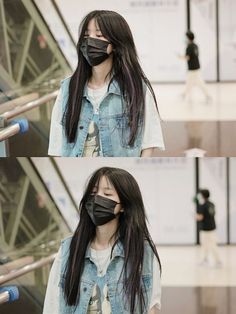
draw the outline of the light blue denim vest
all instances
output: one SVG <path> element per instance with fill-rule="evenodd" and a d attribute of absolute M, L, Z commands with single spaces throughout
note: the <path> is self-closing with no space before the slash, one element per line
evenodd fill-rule
<path fill-rule="evenodd" d="M 60 314 L 70 314 L 74 313 L 79 314 L 86 314 L 94 286 L 98 283 L 101 277 L 97 277 L 97 268 L 91 259 L 91 251 L 90 246 L 87 250 L 85 256 L 85 264 L 81 279 L 80 288 L 80 299 L 77 306 L 70 306 L 66 305 L 63 294 L 64 280 L 64 270 L 68 259 L 69 249 L 71 241 L 71 237 L 63 240 L 61 245 L 62 253 L 62 259 L 60 279 L 59 288 L 60 286 Z M 104 277 L 108 288 L 108 294 L 112 312 L 112 314 L 126 314 L 130 313 L 129 309 L 129 305 L 122 291 L 123 287 L 122 280 L 119 280 L 124 262 L 124 252 L 122 244 L 119 242 L 114 248 L 112 257 L 106 273 Z M 153 274 L 153 252 L 148 243 L 145 243 L 144 261 L 142 275 L 142 286 L 146 307 L 146 311 L 140 312 L 137 307 L 135 311 L 136 314 L 143 314 L 148 313 L 149 310 L 152 292 Z"/>
<path fill-rule="evenodd" d="M 84 146 L 88 132 L 89 127 L 91 120 L 96 120 L 98 125 L 101 147 L 100 156 L 109 157 L 139 157 L 141 154 L 141 146 L 143 138 L 143 130 L 142 123 L 139 123 L 137 136 L 134 144 L 131 148 L 128 144 L 128 142 L 130 131 L 128 125 L 128 115 L 124 111 L 123 98 L 117 82 L 113 80 L 109 87 L 105 96 L 100 104 L 98 118 L 93 111 L 93 106 L 90 101 L 88 95 L 87 86 L 85 86 L 80 117 L 77 132 L 76 138 L 74 143 L 68 143 L 63 126 L 63 130 L 62 156 L 76 156 L 78 157 L 83 155 Z M 66 107 L 69 94 L 69 87 L 70 77 L 61 81 L 62 97 L 62 112 L 64 113 Z"/>

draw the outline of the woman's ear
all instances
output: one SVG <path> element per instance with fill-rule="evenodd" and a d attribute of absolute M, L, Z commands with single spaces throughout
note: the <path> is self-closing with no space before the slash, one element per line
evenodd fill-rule
<path fill-rule="evenodd" d="M 110 54 L 113 52 L 113 48 L 112 44 L 109 44 L 107 47 L 107 53 Z"/>

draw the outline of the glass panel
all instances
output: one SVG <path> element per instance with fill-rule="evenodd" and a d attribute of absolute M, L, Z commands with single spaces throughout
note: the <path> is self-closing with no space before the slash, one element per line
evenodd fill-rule
<path fill-rule="evenodd" d="M 219 3 L 219 26 L 220 30 L 219 39 L 219 43 L 220 53 L 219 51 L 220 59 L 220 79 L 224 81 L 231 81 L 236 79 L 236 62 L 235 57 L 236 47 L 235 42 L 236 44 L 236 21 L 235 17 L 236 7 L 236 0 L 220 0 Z"/>
<path fill-rule="evenodd" d="M 15 158 L 0 159 L 0 189 L 1 193 L 0 204 L 0 230 L 1 234 L 0 241 L 0 263 L 3 264 L 10 261 L 30 255 L 33 255 L 34 259 L 38 259 L 44 256 L 47 256 L 57 251 L 61 239 L 68 234 L 69 229 L 65 221 L 58 210 L 45 185 L 38 176 L 29 160 L 26 158 L 13 159 Z"/>

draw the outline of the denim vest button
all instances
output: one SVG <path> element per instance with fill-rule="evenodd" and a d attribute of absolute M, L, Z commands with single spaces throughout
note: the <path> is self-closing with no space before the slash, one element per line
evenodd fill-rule
<path fill-rule="evenodd" d="M 84 286 L 83 291 L 86 292 L 87 290 L 86 286 L 85 288 Z"/>
<path fill-rule="evenodd" d="M 81 126 L 78 128 L 82 130 L 82 129 L 85 127 Z"/>

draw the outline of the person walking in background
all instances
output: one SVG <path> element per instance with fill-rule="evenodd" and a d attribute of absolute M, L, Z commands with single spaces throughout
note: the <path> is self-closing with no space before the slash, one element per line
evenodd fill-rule
<path fill-rule="evenodd" d="M 201 244 L 203 257 L 200 265 L 209 265 L 209 258 L 211 254 L 214 258 L 215 266 L 218 267 L 222 266 L 219 255 L 217 245 L 216 229 L 215 216 L 215 205 L 209 200 L 210 194 L 209 190 L 205 189 L 200 189 L 197 198 L 197 211 L 196 218 L 200 223 L 200 242 Z"/>
<path fill-rule="evenodd" d="M 200 69 L 199 54 L 199 49 L 197 45 L 194 41 L 195 36 L 193 32 L 189 30 L 189 31 L 186 32 L 187 41 L 187 45 L 186 52 L 184 56 L 178 56 L 182 59 L 187 60 L 188 70 L 185 89 L 184 93 L 182 95 L 184 99 L 186 99 L 191 96 L 191 92 L 193 87 L 196 86 L 200 88 L 203 93 L 205 97 L 207 102 L 211 101 L 211 97 L 208 92 L 206 85 L 202 77 Z"/>

